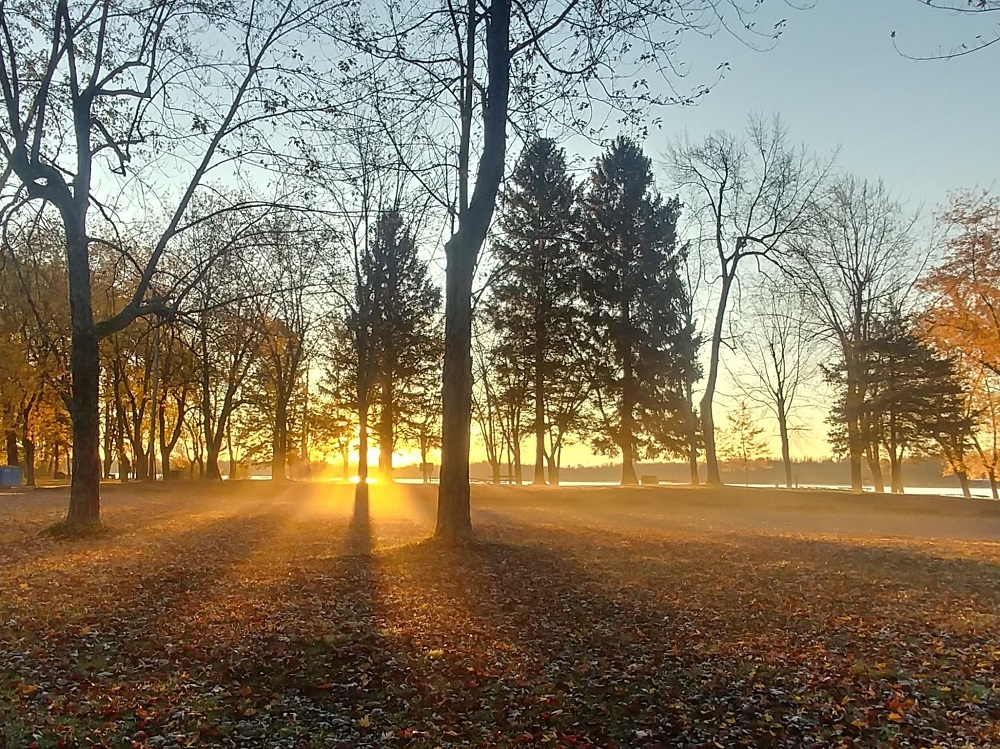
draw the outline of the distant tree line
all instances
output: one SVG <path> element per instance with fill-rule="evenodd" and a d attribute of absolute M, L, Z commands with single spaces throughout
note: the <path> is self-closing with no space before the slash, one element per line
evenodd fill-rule
<path fill-rule="evenodd" d="M 784 26 L 753 0 L 698 0 L 529 3 L 406 4 L 271 1 L 245 5 L 11 0 L 0 6 L 0 225 L 4 367 L 0 409 L 9 461 L 72 474 L 67 524 L 86 527 L 100 523 L 100 480 L 116 462 L 122 475 L 170 477 L 176 461 L 193 473 L 219 479 L 224 452 L 230 466 L 269 461 L 277 480 L 323 445 L 343 457 L 357 451 L 363 480 L 370 441 L 377 442 L 387 478 L 397 446 L 441 453 L 437 536 L 462 539 L 471 533 L 468 465 L 474 419 L 496 470 L 502 456 L 517 477 L 524 438 L 532 436 L 536 480 L 556 481 L 563 449 L 574 438 L 623 461 L 622 481 L 634 482 L 636 459 L 684 454 L 696 479 L 699 452 L 710 484 L 721 483 L 713 409 L 723 367 L 745 332 L 743 300 L 767 275 L 797 290 L 814 335 L 843 359 L 844 429 L 856 489 L 864 460 L 876 466 L 884 449 L 901 453 L 891 410 L 874 405 L 874 337 L 897 312 L 939 359 L 945 327 L 920 309 L 898 262 L 885 262 L 914 235 L 880 187 L 834 175 L 833 162 L 791 144 L 780 122 L 755 118 L 744 134 L 713 133 L 701 142 L 678 141 L 664 158 L 664 178 L 681 199 L 661 197 L 637 136 L 658 124 L 661 107 L 696 102 L 712 84 L 682 88 L 672 74 L 684 31 L 711 36 L 721 29 L 770 44 Z M 985 359 L 970 352 L 955 362 L 972 434 L 948 443 L 953 470 L 969 472 L 968 454 L 988 456 L 982 396 L 971 407 L 967 392 L 991 392 Z M 583 184 L 568 178 L 558 146 L 531 138 L 542 126 L 611 143 Z M 801 372 L 763 338 L 778 421 L 793 417 Z M 924 433 L 903 441 L 908 446 L 944 443 Z M 474 293 L 478 271 L 491 273 L 481 298 Z M 703 320 L 697 278 L 713 309 Z M 611 139 L 605 122 L 637 137 Z M 940 292 L 930 274 L 922 300 Z M 779 427 L 786 457 L 790 427 Z M 708 355 L 698 356 L 702 328 Z"/>

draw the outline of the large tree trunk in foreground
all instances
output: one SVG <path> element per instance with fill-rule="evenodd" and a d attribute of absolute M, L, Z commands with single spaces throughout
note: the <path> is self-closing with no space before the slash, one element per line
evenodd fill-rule
<path fill-rule="evenodd" d="M 471 320 L 472 283 L 476 261 L 491 222 L 504 170 L 510 77 L 510 0 L 493 0 L 486 15 L 487 35 L 486 43 L 488 76 L 483 123 L 483 140 L 475 188 L 468 206 L 461 199 L 458 230 L 446 244 L 445 345 L 443 381 L 442 456 L 435 537 L 451 540 L 467 539 L 471 534 L 469 463 L 472 397 Z M 468 173 L 473 106 L 479 95 L 474 90 L 471 63 L 465 73 L 462 132 L 459 158 L 460 170 L 460 199 L 465 197 Z M 475 21 L 469 20 L 470 59 L 475 53 Z M 470 2 L 470 19 L 476 19 L 475 0 Z"/>
<path fill-rule="evenodd" d="M 71 217 L 66 211 L 64 218 L 67 236 L 67 258 L 72 335 L 71 342 L 70 369 L 72 374 L 71 408 L 73 440 L 70 501 L 66 522 L 69 526 L 80 527 L 100 525 L 100 501 L 99 378 L 100 370 L 97 332 L 95 328 L 91 298 L 89 251 L 84 216 Z"/>
<path fill-rule="evenodd" d="M 462 539 L 471 536 L 469 468 L 472 392 L 471 324 L 472 320 L 471 298 L 475 257 L 482 243 L 464 247 L 461 230 L 446 246 L 447 253 L 444 368 L 443 372 L 442 457 L 439 484 L 436 536 L 448 539 Z"/>

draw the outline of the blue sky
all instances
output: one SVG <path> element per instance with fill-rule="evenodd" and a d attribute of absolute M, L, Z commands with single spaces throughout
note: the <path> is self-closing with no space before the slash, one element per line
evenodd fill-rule
<path fill-rule="evenodd" d="M 659 153 L 676 133 L 686 131 L 695 139 L 713 129 L 739 130 L 750 112 L 779 113 L 788 126 L 791 138 L 826 153 L 840 146 L 840 166 L 867 178 L 882 178 L 899 197 L 932 210 L 945 201 L 950 190 L 967 187 L 997 188 L 1000 182 L 1000 49 L 994 48 L 958 59 L 919 62 L 907 59 L 894 49 L 889 33 L 896 30 L 899 49 L 914 55 L 928 55 L 1000 29 L 1000 14 L 970 15 L 930 9 L 920 0 L 816 0 L 810 9 L 798 11 L 777 0 L 768 0 L 769 17 L 787 18 L 787 27 L 774 49 L 757 53 L 723 34 L 707 40 L 687 38 L 679 55 L 692 63 L 691 80 L 710 80 L 717 63 L 728 62 L 732 70 L 698 106 L 667 110 L 663 129 L 651 135 L 646 144 L 651 153 Z"/>

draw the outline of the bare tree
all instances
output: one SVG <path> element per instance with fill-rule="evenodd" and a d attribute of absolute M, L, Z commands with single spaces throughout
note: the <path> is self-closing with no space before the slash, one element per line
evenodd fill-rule
<path fill-rule="evenodd" d="M 203 218 L 192 214 L 192 204 L 210 173 L 239 178 L 244 169 L 282 167 L 273 155 L 287 144 L 282 123 L 308 133 L 331 108 L 329 89 L 317 90 L 318 72 L 301 54 L 302 42 L 335 19 L 340 6 L 336 1 L 269 0 L 244 6 L 236 14 L 226 6 L 175 0 L 90 2 L 86 0 L 11 0 L 0 5 L 0 86 L 5 104 L 0 127 L 0 150 L 5 158 L 2 183 L 14 185 L 3 218 L 10 221 L 29 203 L 48 203 L 58 212 L 64 232 L 72 328 L 73 479 L 67 523 L 81 527 L 100 523 L 99 406 L 98 342 L 143 315 L 168 312 L 172 300 L 153 291 L 157 269 L 174 240 Z M 146 180 L 140 179 L 143 165 L 174 175 L 175 196 L 145 259 L 136 263 L 139 279 L 129 299 L 102 321 L 95 317 L 91 279 L 92 247 L 103 240 L 94 235 L 94 223 L 118 224 L 130 205 L 151 198 Z"/>
<path fill-rule="evenodd" d="M 740 342 L 744 357 L 741 363 L 748 369 L 744 375 L 736 374 L 734 380 L 747 399 L 771 412 L 778 426 L 786 488 L 793 488 L 790 436 L 795 412 L 802 403 L 802 389 L 817 375 L 815 333 L 807 322 L 799 294 L 786 283 L 767 277 L 759 287 L 749 315 L 744 315 L 744 330 Z"/>
<path fill-rule="evenodd" d="M 863 409 L 867 388 L 868 352 L 880 318 L 898 305 L 915 282 L 922 261 L 915 252 L 914 229 L 918 214 L 907 214 L 881 182 L 872 183 L 847 175 L 837 181 L 817 208 L 808 236 L 793 237 L 786 276 L 806 300 L 807 308 L 820 330 L 836 348 L 843 359 L 845 396 L 844 403 L 852 489 L 862 490 L 862 462 L 865 452 Z"/>
<path fill-rule="evenodd" d="M 259 365 L 262 377 L 270 386 L 273 402 L 271 480 L 280 481 L 285 479 L 288 459 L 290 410 L 293 397 L 302 384 L 302 376 L 312 353 L 313 333 L 321 312 L 317 298 L 321 279 L 315 271 L 321 266 L 328 238 L 322 228 L 295 221 L 295 216 L 285 216 L 272 224 L 270 233 L 271 239 L 262 246 L 256 263 L 262 289 L 258 301 L 264 327 Z"/>
<path fill-rule="evenodd" d="M 698 216 L 702 227 L 701 245 L 717 258 L 719 288 L 711 336 L 709 365 L 700 410 L 705 447 L 708 485 L 722 484 L 716 452 L 713 406 L 717 385 L 727 311 L 744 260 L 765 261 L 780 265 L 783 261 L 782 245 L 806 228 L 814 204 L 824 187 L 832 162 L 819 160 L 804 148 L 789 145 L 786 129 L 777 117 L 768 120 L 753 116 L 743 136 L 720 132 L 710 134 L 701 144 L 678 140 L 667 152 L 667 165 L 670 176 L 687 195 L 686 207 Z"/>

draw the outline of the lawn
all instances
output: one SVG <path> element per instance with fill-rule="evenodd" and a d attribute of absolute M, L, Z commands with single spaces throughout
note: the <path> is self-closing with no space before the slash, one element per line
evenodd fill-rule
<path fill-rule="evenodd" d="M 433 526 L 433 488 L 373 485 L 369 517 L 354 517 L 352 486 L 236 482 L 222 486 L 107 487 L 104 509 L 111 532 L 93 539 L 59 540 L 40 533 L 64 512 L 65 489 L 0 496 L 0 747 L 108 746 L 349 747 L 1000 747 L 1000 508 L 993 503 L 729 489 L 551 489 L 475 487 L 476 543 L 454 548 L 425 540 Z"/>

